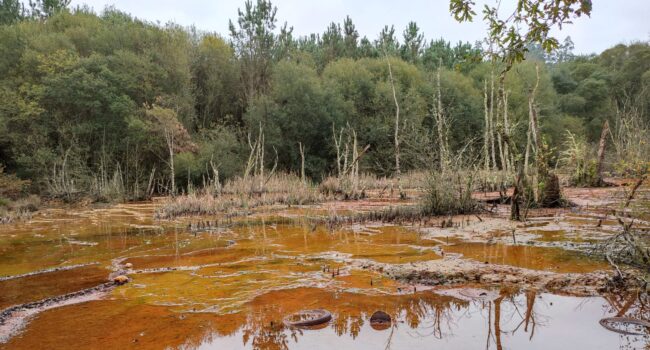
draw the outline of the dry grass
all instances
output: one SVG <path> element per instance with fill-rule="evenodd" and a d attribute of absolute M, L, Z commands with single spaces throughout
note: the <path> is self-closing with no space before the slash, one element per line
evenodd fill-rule
<path fill-rule="evenodd" d="M 480 205 L 471 195 L 475 188 L 474 182 L 475 180 L 475 174 L 468 172 L 445 172 L 443 173 L 432 173 L 429 178 L 427 191 L 422 201 L 421 208 L 423 214 L 431 216 L 440 215 L 452 215 L 474 213 L 480 209 Z"/>
<path fill-rule="evenodd" d="M 338 195 L 344 199 L 351 199 L 362 198 L 365 192 L 371 190 L 376 190 L 387 191 L 391 189 L 397 190 L 398 186 L 396 178 L 390 177 L 379 177 L 373 174 L 367 173 L 361 173 L 357 180 L 357 188 L 359 193 L 354 193 L 352 180 L 346 177 L 340 178 L 330 176 L 324 179 L 319 186 L 319 191 L 325 195 L 330 196 L 334 196 Z M 400 180 L 403 188 L 419 190 L 426 188 L 427 180 L 427 173 L 422 171 L 411 171 L 402 175 Z"/>
<path fill-rule="evenodd" d="M 28 220 L 32 218 L 33 213 L 37 211 L 41 205 L 41 201 L 39 197 L 35 195 L 30 195 L 30 196 L 21 198 L 14 201 L 3 201 L 0 205 L 0 224 L 12 223 L 12 222 Z"/>
<path fill-rule="evenodd" d="M 505 191 L 507 189 L 514 186 L 514 181 L 515 177 L 514 173 L 498 170 L 492 170 L 488 171 L 484 170 L 480 170 L 476 171 L 459 171 L 466 176 L 472 176 L 473 180 L 472 185 L 474 191 L 489 192 Z"/>
<path fill-rule="evenodd" d="M 317 188 L 308 182 L 303 182 L 298 176 L 291 174 L 275 174 L 263 181 L 258 177 L 236 178 L 225 183 L 220 195 L 215 196 L 206 191 L 201 191 L 187 195 L 175 197 L 160 208 L 156 210 L 155 217 L 159 219 L 169 219 L 180 216 L 203 215 L 215 215 L 221 213 L 227 213 L 233 210 L 280 204 L 285 205 L 301 205 L 321 202 L 325 197 L 318 192 Z"/>

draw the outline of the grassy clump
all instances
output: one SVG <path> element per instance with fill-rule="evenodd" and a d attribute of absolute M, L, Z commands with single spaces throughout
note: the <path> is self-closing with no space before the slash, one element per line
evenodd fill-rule
<path fill-rule="evenodd" d="M 429 176 L 425 194 L 417 205 L 403 205 L 380 210 L 357 214 L 347 217 L 331 216 L 327 221 L 328 225 L 332 226 L 355 223 L 376 221 L 387 222 L 415 222 L 433 216 L 445 216 L 475 213 L 481 210 L 481 203 L 472 198 L 474 186 L 474 175 L 470 172 L 451 172 L 439 173 L 435 172 Z"/>
<path fill-rule="evenodd" d="M 368 173 L 361 173 L 357 179 L 351 179 L 347 176 L 341 178 L 330 176 L 324 179 L 319 186 L 319 191 L 326 196 L 338 196 L 347 199 L 358 199 L 363 198 L 365 192 L 374 190 L 378 191 L 382 194 L 398 190 L 397 178 L 389 177 L 382 177 Z M 405 189 L 422 189 L 426 187 L 427 183 L 427 173 L 420 171 L 411 171 L 401 175 L 400 180 L 401 186 Z M 356 182 L 356 192 L 355 189 L 355 180 Z"/>
<path fill-rule="evenodd" d="M 479 202 L 472 198 L 472 194 L 474 187 L 474 177 L 472 173 L 452 172 L 445 172 L 441 173 L 432 173 L 430 176 L 426 193 L 422 200 L 421 207 L 422 213 L 429 216 L 444 215 L 454 215 L 472 213 L 477 212 L 480 208 Z"/>

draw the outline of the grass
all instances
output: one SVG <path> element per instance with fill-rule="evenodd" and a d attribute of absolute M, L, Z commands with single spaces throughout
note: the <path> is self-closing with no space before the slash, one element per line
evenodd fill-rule
<path fill-rule="evenodd" d="M 240 177 L 227 181 L 224 185 L 220 194 L 216 196 L 207 191 L 199 191 L 187 195 L 175 197 L 160 208 L 156 210 L 155 217 L 159 219 L 169 219 L 180 216 L 203 215 L 214 215 L 238 209 L 246 209 L 279 204 L 286 205 L 301 205 L 317 203 L 325 199 L 315 186 L 308 182 L 303 182 L 297 175 L 282 173 L 272 175 L 263 181 L 258 177 L 250 177 L 245 179 Z"/>
<path fill-rule="evenodd" d="M 437 216 L 445 216 L 478 213 L 483 206 L 471 196 L 475 188 L 474 174 L 469 172 L 452 172 L 440 173 L 436 172 L 427 176 L 425 193 L 417 205 L 405 205 L 343 217 L 334 215 L 327 218 L 327 226 L 334 227 L 347 224 L 377 221 L 399 223 L 420 221 L 428 217 Z"/>
<path fill-rule="evenodd" d="M 353 189 L 353 183 L 348 177 L 340 178 L 331 176 L 324 179 L 319 186 L 319 191 L 326 196 L 337 196 L 341 199 L 357 199 L 365 197 L 366 191 L 379 190 L 382 194 L 399 191 L 397 181 L 394 177 L 381 177 L 368 173 L 361 173 L 357 180 L 357 194 Z M 422 171 L 411 171 L 401 175 L 400 181 L 403 188 L 408 189 L 425 189 L 427 182 L 427 173 Z"/>
<path fill-rule="evenodd" d="M 428 186 L 424 197 L 421 204 L 421 209 L 424 214 L 429 216 L 444 215 L 454 215 L 472 213 L 477 212 L 480 208 L 479 202 L 472 198 L 472 193 L 474 189 L 474 174 L 463 172 L 445 172 L 443 173 L 432 173 L 428 181 Z"/>
<path fill-rule="evenodd" d="M 5 199 L 0 200 L 0 224 L 11 223 L 17 221 L 29 220 L 32 216 L 39 208 L 41 204 L 41 201 L 39 197 L 35 195 L 31 195 L 26 197 L 20 198 L 13 201 Z"/>

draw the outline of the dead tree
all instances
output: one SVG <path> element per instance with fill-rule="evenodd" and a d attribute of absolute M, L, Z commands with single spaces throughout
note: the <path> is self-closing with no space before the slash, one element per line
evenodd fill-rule
<path fill-rule="evenodd" d="M 511 131 L 510 130 L 510 125 L 508 115 L 508 93 L 504 88 L 502 97 L 503 103 L 503 115 L 504 131 L 506 135 L 510 136 Z M 508 143 L 504 143 L 505 170 L 510 170 L 512 167 L 511 156 L 509 147 Z"/>
<path fill-rule="evenodd" d="M 493 170 L 497 168 L 496 160 L 495 145 L 494 135 L 495 131 L 494 122 L 494 74 L 492 70 L 490 77 L 491 81 L 490 86 L 490 103 L 489 118 L 490 138 L 491 156 Z"/>
<path fill-rule="evenodd" d="M 389 74 L 389 80 L 391 85 L 393 98 L 395 106 L 395 125 L 394 136 L 395 156 L 395 160 L 396 182 L 397 180 L 400 196 L 400 197 L 404 197 L 405 195 L 402 189 L 401 180 L 400 155 L 399 133 L 400 117 L 400 109 L 397 97 L 396 92 L 392 71 L 392 67 L 388 56 L 385 51 L 384 52 L 388 66 Z"/>
<path fill-rule="evenodd" d="M 301 180 L 304 184 L 305 182 L 305 158 L 304 147 L 301 142 L 298 142 L 299 149 L 301 160 L 301 173 L 300 171 L 301 176 Z"/>
<path fill-rule="evenodd" d="M 484 159 L 485 163 L 484 165 L 485 171 L 489 171 L 490 169 L 490 120 L 488 105 L 487 80 L 484 80 L 484 116 L 485 120 L 484 129 Z"/>
<path fill-rule="evenodd" d="M 345 128 L 341 128 L 337 139 L 337 136 L 334 124 L 332 124 L 332 129 L 334 142 L 336 150 L 337 172 L 337 176 L 340 177 L 342 169 L 341 168 L 341 146 L 344 129 Z"/>
<path fill-rule="evenodd" d="M 175 196 L 176 192 L 175 181 L 174 155 L 174 133 L 172 129 L 164 126 L 164 136 L 167 146 L 169 154 L 170 179 L 171 181 L 171 196 Z"/>
<path fill-rule="evenodd" d="M 527 142 L 525 154 L 524 165 L 524 171 L 527 177 L 528 176 L 529 156 L 531 152 L 537 152 L 538 144 L 537 116 L 535 98 L 539 83 L 539 68 L 536 64 L 536 81 L 534 86 L 530 92 L 528 98 L 529 120 L 527 135 Z"/>
<path fill-rule="evenodd" d="M 607 137 L 610 131 L 609 124 L 608 120 L 605 120 L 601 133 L 599 144 L 598 152 L 597 177 L 596 182 L 597 180 L 597 185 L 602 185 L 604 181 L 603 180 L 603 176 L 602 174 L 604 162 Z"/>
<path fill-rule="evenodd" d="M 505 131 L 502 123 L 499 119 L 503 105 L 502 94 L 503 96 L 503 80 L 501 77 L 500 81 L 497 96 L 496 120 L 498 132 L 497 133 L 497 138 L 498 154 L 500 162 L 500 166 L 502 170 L 507 170 L 506 167 L 504 153 L 504 144 L 501 130 Z"/>
<path fill-rule="evenodd" d="M 446 171 L 448 160 L 449 162 L 448 145 L 448 133 L 447 131 L 448 127 L 446 117 L 442 107 L 441 88 L 441 80 L 440 76 L 442 63 L 440 60 L 436 75 L 436 101 L 434 111 L 434 115 L 436 119 L 438 139 L 440 163 L 440 168 L 442 172 Z"/>

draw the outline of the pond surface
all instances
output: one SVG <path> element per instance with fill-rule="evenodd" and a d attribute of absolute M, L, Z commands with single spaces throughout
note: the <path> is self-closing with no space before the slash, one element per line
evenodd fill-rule
<path fill-rule="evenodd" d="M 63 348 L 68 349 L 180 348 L 185 349 L 344 349 L 461 349 L 465 348 L 526 349 L 643 349 L 650 345 L 648 336 L 624 336 L 606 330 L 597 323 L 602 317 L 633 314 L 646 319 L 650 317 L 634 295 L 581 298 L 515 290 L 496 290 L 496 300 L 469 299 L 454 293 L 402 284 L 352 262 L 366 261 L 388 264 L 404 264 L 449 258 L 450 252 L 458 258 L 544 271 L 578 273 L 607 269 L 603 261 L 560 247 L 508 244 L 502 240 L 488 244 L 456 238 L 444 241 L 412 226 L 354 225 L 330 229 L 304 217 L 328 215 L 324 209 L 291 209 L 270 214 L 258 213 L 248 218 L 195 218 L 164 222 L 153 221 L 154 202 L 93 209 L 45 211 L 29 222 L 0 226 L 0 310 L 14 305 L 32 302 L 88 288 L 106 282 L 111 272 L 128 267 L 130 283 L 117 287 L 99 299 L 44 310 L 29 318 L 19 333 L 0 344 L 1 349 Z M 586 227 L 593 233 L 589 219 L 574 215 L 565 220 L 561 232 L 545 230 L 549 222 L 521 227 L 540 242 L 581 241 Z M 333 320 L 318 329 L 291 330 L 282 323 L 284 317 L 299 310 L 320 308 L 332 311 Z M 385 330 L 372 329 L 368 318 L 377 309 L 389 313 L 395 321 Z"/>

